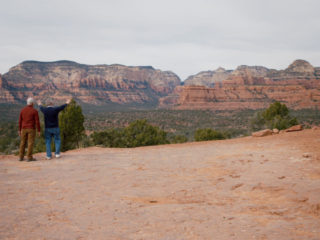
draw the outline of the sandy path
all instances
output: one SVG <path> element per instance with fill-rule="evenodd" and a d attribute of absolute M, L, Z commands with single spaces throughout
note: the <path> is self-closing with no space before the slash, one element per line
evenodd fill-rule
<path fill-rule="evenodd" d="M 33 162 L 19 162 L 14 156 L 1 156 L 0 161 L 0 239 L 150 239 L 278 239 L 320 239 L 320 130 L 305 130 L 261 138 L 248 137 L 239 139 L 126 149 L 89 148 L 64 153 L 61 159 L 45 160 L 43 152 L 35 156 L 41 161 Z"/>

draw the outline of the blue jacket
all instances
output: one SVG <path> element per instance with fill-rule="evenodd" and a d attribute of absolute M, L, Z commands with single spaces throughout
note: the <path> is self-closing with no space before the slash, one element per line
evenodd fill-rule
<path fill-rule="evenodd" d="M 52 106 L 46 107 L 40 106 L 40 109 L 43 114 L 44 114 L 45 124 L 45 128 L 58 128 L 59 126 L 58 116 L 59 112 L 63 110 L 67 105 L 68 104 L 65 104 L 58 107 L 50 107 Z"/>

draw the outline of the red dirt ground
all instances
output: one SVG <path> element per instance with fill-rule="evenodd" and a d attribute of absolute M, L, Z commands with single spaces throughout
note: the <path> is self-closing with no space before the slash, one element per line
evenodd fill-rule
<path fill-rule="evenodd" d="M 228 140 L 145 147 L 131 149 L 89 148 L 66 152 L 60 159 L 44 160 L 44 153 L 36 154 L 37 162 L 19 162 L 16 156 L 0 156 L 0 239 L 161 239 L 165 240 L 188 239 L 214 239 L 218 240 L 241 239 L 278 239 L 309 239 L 313 240 L 320 239 L 320 129 L 313 129 L 258 138 L 248 137 Z"/>

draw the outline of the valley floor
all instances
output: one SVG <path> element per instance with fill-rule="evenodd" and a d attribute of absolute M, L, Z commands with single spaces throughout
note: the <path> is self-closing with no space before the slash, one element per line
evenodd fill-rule
<path fill-rule="evenodd" d="M 36 154 L 37 162 L 19 162 L 16 156 L 0 156 L 0 239 L 169 239 L 222 239 L 278 239 L 320 239 L 320 129 L 299 131 L 260 138 L 248 137 L 228 140 L 145 147 L 133 149 L 87 148 L 63 153 L 61 159 L 44 160 L 44 153 Z"/>

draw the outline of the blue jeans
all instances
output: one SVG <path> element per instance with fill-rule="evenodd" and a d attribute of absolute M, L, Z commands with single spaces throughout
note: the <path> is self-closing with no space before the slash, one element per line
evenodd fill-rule
<path fill-rule="evenodd" d="M 52 137 L 54 137 L 55 149 L 55 155 L 60 154 L 61 139 L 60 138 L 60 129 L 58 128 L 45 128 L 45 133 L 46 151 L 47 157 L 52 157 L 51 149 L 51 145 Z"/>

